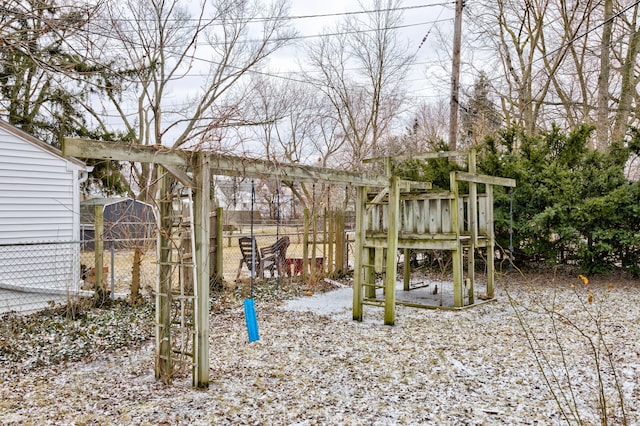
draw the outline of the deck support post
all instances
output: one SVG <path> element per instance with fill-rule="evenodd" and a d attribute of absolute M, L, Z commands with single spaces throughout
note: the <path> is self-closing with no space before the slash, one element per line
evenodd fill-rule
<path fill-rule="evenodd" d="M 468 209 L 470 240 L 468 254 L 468 258 L 467 271 L 469 288 L 467 288 L 468 300 L 468 305 L 473 305 L 475 302 L 474 288 L 475 282 L 475 253 L 478 242 L 479 225 L 478 222 L 478 207 L 477 184 L 474 182 L 469 182 L 469 204 Z M 469 153 L 468 167 L 469 173 L 474 174 L 476 173 L 476 151 L 472 149 Z"/>
<path fill-rule="evenodd" d="M 387 240 L 385 282 L 384 281 L 385 294 L 384 325 L 394 325 L 395 321 L 395 292 L 397 269 L 397 262 L 396 255 L 398 248 L 398 237 L 400 221 L 400 184 L 400 179 L 396 176 L 391 176 L 389 180 L 388 207 L 388 229 Z"/>
<path fill-rule="evenodd" d="M 455 235 L 456 247 L 452 252 L 453 280 L 453 289 L 454 307 L 460 307 L 464 306 L 463 274 L 463 249 L 460 236 L 460 220 L 464 220 L 460 216 L 459 204 L 461 201 L 459 195 L 458 182 L 456 178 L 456 172 L 451 172 L 450 177 L 450 189 L 453 195 L 451 202 L 451 218 L 452 228 Z"/>
<path fill-rule="evenodd" d="M 486 248 L 487 252 L 486 256 L 487 268 L 487 280 L 486 297 L 492 300 L 495 296 L 494 292 L 495 276 L 495 237 L 494 222 L 493 205 L 494 201 L 493 186 L 494 185 L 486 184 L 487 204 L 488 207 L 487 212 L 487 246 Z"/>
<path fill-rule="evenodd" d="M 354 264 L 353 304 L 352 313 L 353 320 L 362 321 L 363 317 L 362 301 L 363 267 L 364 241 L 365 237 L 364 232 L 364 227 L 365 221 L 363 217 L 365 209 L 365 199 L 366 187 L 356 187 L 355 216 L 356 221 L 355 226 Z"/>
<path fill-rule="evenodd" d="M 403 285 L 404 291 L 410 291 L 410 279 L 411 275 L 410 262 L 410 250 L 406 248 L 403 251 L 404 264 L 403 273 Z"/>

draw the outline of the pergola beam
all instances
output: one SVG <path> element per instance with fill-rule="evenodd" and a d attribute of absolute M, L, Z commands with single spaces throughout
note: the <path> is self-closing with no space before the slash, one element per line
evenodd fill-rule
<path fill-rule="evenodd" d="M 300 164 L 286 164 L 264 160 L 217 154 L 211 154 L 211 167 L 214 174 L 234 176 L 241 175 L 256 177 L 274 178 L 282 181 L 289 182 L 348 184 L 356 186 L 364 186 L 383 187 L 387 185 L 387 179 L 383 177 L 369 177 L 361 173 L 351 172 Z M 65 138 L 62 145 L 63 155 L 72 157 L 102 159 L 148 163 L 156 163 L 164 165 L 167 169 L 178 170 L 183 167 L 190 167 L 192 156 L 197 155 L 197 151 L 174 150 L 153 145 L 140 145 L 117 142 L 110 142 L 73 138 Z M 186 173 L 182 173 L 178 178 L 183 181 L 186 177 Z"/>
<path fill-rule="evenodd" d="M 154 145 L 142 145 L 117 142 L 109 142 L 85 139 L 73 138 L 64 138 L 62 142 L 62 151 L 64 156 L 121 161 L 129 161 L 186 167 L 190 167 L 190 160 L 184 151 L 175 150 L 171 150 L 165 147 L 158 147 Z"/>

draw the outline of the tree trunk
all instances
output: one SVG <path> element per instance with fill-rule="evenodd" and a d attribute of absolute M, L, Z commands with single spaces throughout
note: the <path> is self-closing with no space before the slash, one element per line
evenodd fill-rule
<path fill-rule="evenodd" d="M 605 0 L 604 5 L 604 21 L 600 53 L 600 73 L 598 79 L 598 95 L 597 118 L 596 129 L 597 137 L 595 142 L 595 149 L 604 150 L 609 144 L 608 138 L 609 132 L 609 121 L 608 117 L 609 111 L 609 78 L 611 65 L 610 56 L 610 46 L 612 34 L 612 26 L 613 22 L 611 18 L 613 13 L 613 0 Z"/>
<path fill-rule="evenodd" d="M 631 105 L 635 92 L 635 76 L 634 71 L 640 45 L 640 29 L 637 28 L 638 4 L 636 4 L 634 8 L 632 21 L 630 27 L 629 42 L 625 59 L 621 72 L 622 81 L 620 91 L 620 100 L 614 122 L 614 128 L 611 137 L 612 141 L 618 141 L 623 138 L 626 132 L 628 121 L 631 111 Z"/>

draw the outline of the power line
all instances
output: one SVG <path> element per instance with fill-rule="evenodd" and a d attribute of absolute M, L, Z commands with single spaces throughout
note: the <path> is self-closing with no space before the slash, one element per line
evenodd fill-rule
<path fill-rule="evenodd" d="M 449 1 L 449 2 L 426 4 L 412 6 L 408 6 L 393 8 L 377 9 L 358 11 L 354 11 L 338 13 L 317 14 L 311 15 L 300 15 L 296 16 L 286 17 L 282 20 L 293 20 L 313 18 L 338 17 L 343 16 L 350 16 L 354 15 L 375 13 L 386 12 L 391 12 L 411 10 L 427 8 L 432 7 L 442 6 L 442 7 L 450 5 L 454 3 L 453 1 Z"/>
<path fill-rule="evenodd" d="M 385 30 L 392 30 L 438 23 L 451 21 L 451 19 L 442 19 L 444 20 L 427 21 L 419 23 L 393 26 L 388 27 L 381 29 L 372 29 L 348 31 L 333 33 L 320 34 L 309 36 L 304 36 L 288 38 L 275 38 L 268 41 L 272 43 L 282 42 L 291 40 L 306 39 L 320 37 L 333 37 Z M 254 70 L 246 70 L 258 75 L 262 75 L 300 83 L 311 84 L 309 81 L 299 79 L 288 76 L 278 75 L 278 74 Z M 214 60 L 205 58 L 198 56 L 195 53 L 190 55 L 185 55 L 185 58 L 204 63 L 215 65 L 222 65 Z M 93 34 L 98 35 L 102 35 L 109 39 L 120 41 L 121 39 L 115 36 L 107 35 L 94 30 Z M 242 69 L 243 68 L 229 64 L 224 65 L 230 68 Z M 294 74 L 304 74 L 304 70 L 299 72 L 287 72 L 288 75 Z M 216 44 L 215 43 L 208 46 L 224 45 L 224 43 Z M 264 42 L 264 40 L 256 40 L 251 42 Z M 136 43 L 140 47 L 145 47 L 140 43 Z M 248 39 L 242 43 L 249 43 Z M 127 50 L 123 46 L 122 50 Z M 414 65 L 421 65 L 419 63 Z"/>
<path fill-rule="evenodd" d="M 436 18 L 436 20 L 431 27 L 424 36 L 416 50 L 416 52 L 422 48 L 431 32 L 435 27 L 435 25 L 439 20 L 441 15 L 444 10 L 444 6 L 440 11 L 440 12 Z"/>
<path fill-rule="evenodd" d="M 294 40 L 300 40 L 312 38 L 325 37 L 333 37 L 347 35 L 364 33 L 371 32 L 383 31 L 407 28 L 420 26 L 425 25 L 440 23 L 451 21 L 451 18 L 441 20 L 420 22 L 419 23 L 399 25 L 390 27 L 386 27 L 381 29 L 373 28 L 375 29 L 358 30 L 338 32 L 334 33 L 327 33 L 310 35 L 302 36 L 295 36 L 289 39 Z"/>
<path fill-rule="evenodd" d="M 454 1 L 444 2 L 392 8 L 374 9 L 358 11 L 352 11 L 332 13 L 285 16 L 273 16 L 252 18 L 244 20 L 221 19 L 220 25 L 238 23 L 256 23 L 276 21 L 290 21 L 306 19 L 341 17 L 375 13 L 403 11 L 421 9 L 433 7 L 445 7 L 454 4 Z M 151 22 L 151 19 L 123 18 L 118 18 L 115 22 Z M 181 19 L 180 22 L 201 22 L 201 19 L 193 18 L 188 19 Z M 174 22 L 178 19 L 168 19 L 167 22 Z"/>
<path fill-rule="evenodd" d="M 426 25 L 434 25 L 440 23 L 444 23 L 452 21 L 451 17 L 444 19 L 438 19 L 430 21 L 426 21 L 410 24 L 405 24 L 386 27 L 381 29 L 377 28 L 358 30 L 352 30 L 329 33 L 325 33 L 306 35 L 283 37 L 276 37 L 269 40 L 269 42 L 278 42 L 302 40 L 326 37 L 333 37 L 372 32 L 394 30 L 421 26 Z M 118 37 L 103 33 L 109 28 L 96 27 L 102 31 L 86 31 L 90 34 L 102 36 L 108 39 L 119 41 L 122 40 Z M 236 41 L 235 44 L 240 44 L 263 43 L 265 39 L 245 39 Z M 218 42 L 214 43 L 208 43 L 207 46 L 223 46 L 227 44 L 224 42 Z"/>

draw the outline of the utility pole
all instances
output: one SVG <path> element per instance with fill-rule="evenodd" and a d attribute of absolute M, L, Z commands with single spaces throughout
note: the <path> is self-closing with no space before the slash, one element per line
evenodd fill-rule
<path fill-rule="evenodd" d="M 456 0 L 454 27 L 453 56 L 452 61 L 451 91 L 450 104 L 450 112 L 449 147 L 451 151 L 455 151 L 457 147 L 458 119 L 459 99 L 458 100 L 459 89 L 460 67 L 461 43 L 462 13 L 464 5 L 464 0 Z"/>

